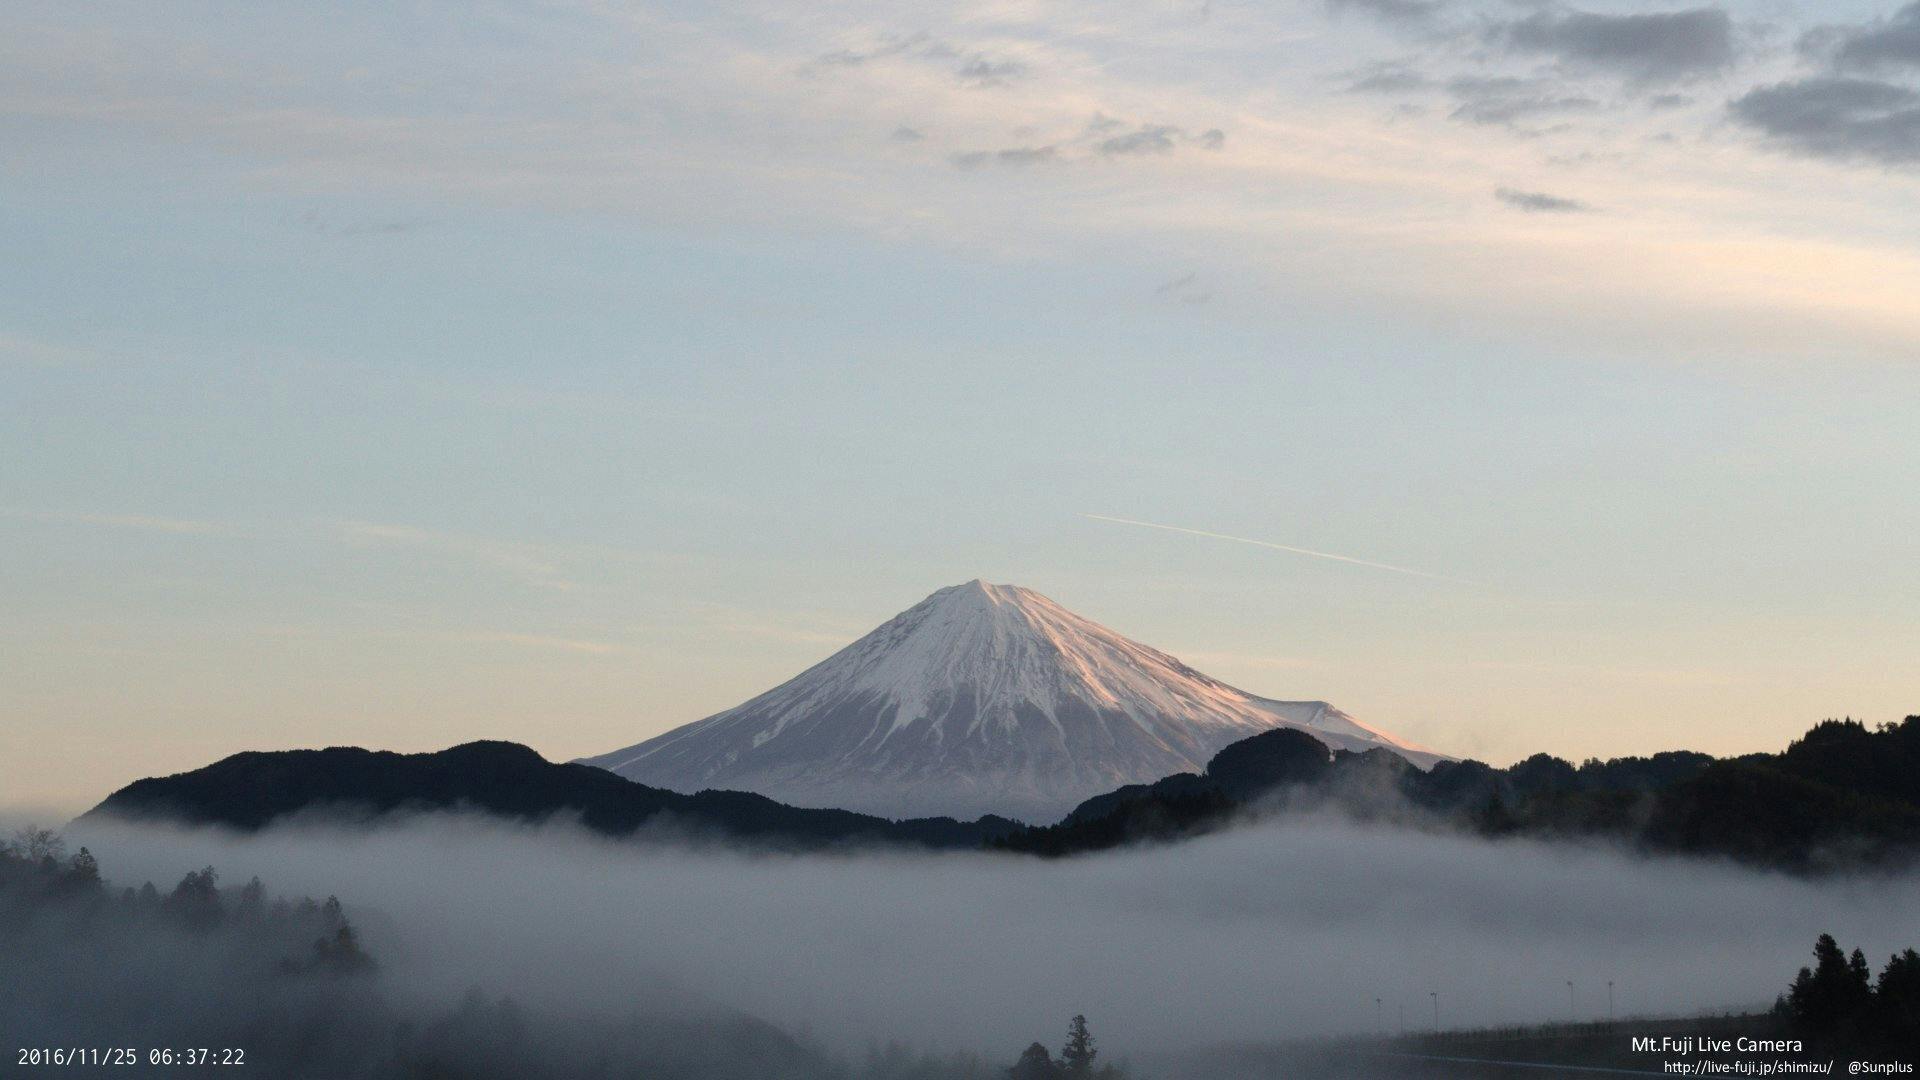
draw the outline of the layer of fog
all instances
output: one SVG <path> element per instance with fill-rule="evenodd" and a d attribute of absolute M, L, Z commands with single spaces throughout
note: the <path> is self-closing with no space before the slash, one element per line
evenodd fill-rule
<path fill-rule="evenodd" d="M 447 1001 L 474 985 L 536 1005 L 586 1012 L 700 1000 L 725 1004 L 848 1048 L 886 1039 L 1008 1056 L 1034 1038 L 1054 1042 L 1066 1017 L 1085 1012 L 1111 1054 L 1140 1056 L 1187 1045 L 1393 1028 L 1431 1025 L 1433 991 L 1445 1026 L 1604 1016 L 1609 979 L 1619 1014 L 1687 1014 L 1766 1005 L 1824 931 L 1876 958 L 1920 941 L 1920 879 L 1805 880 L 1711 864 L 1645 860 L 1606 850 L 1489 842 L 1316 820 L 1268 823 L 1183 844 L 1052 862 L 992 855 L 762 855 L 605 841 L 562 826 L 534 828 L 432 815 L 376 832 L 285 826 L 249 838 L 221 832 L 73 825 L 69 842 L 91 846 L 116 887 L 152 879 L 165 890 L 184 870 L 212 863 L 230 884 L 258 874 L 275 893 L 341 896 L 393 992 Z"/>

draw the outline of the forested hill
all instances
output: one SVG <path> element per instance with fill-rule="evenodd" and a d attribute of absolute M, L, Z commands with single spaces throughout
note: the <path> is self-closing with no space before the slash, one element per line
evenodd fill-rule
<path fill-rule="evenodd" d="M 842 810 L 795 808 L 749 792 L 708 791 L 687 795 L 633 783 L 595 766 L 550 763 L 530 748 L 510 742 L 482 741 L 433 753 L 403 754 L 349 747 L 237 754 L 192 772 L 138 781 L 114 793 L 83 817 L 151 820 L 255 830 L 288 815 L 320 813 L 362 819 L 409 811 L 472 810 L 519 821 L 539 821 L 558 815 L 577 815 L 584 827 L 609 836 L 627 836 L 645 827 L 697 836 L 805 848 L 847 843 L 899 844 L 940 848 L 977 848 L 1020 827 L 1014 822 L 989 816 L 970 823 L 933 817 L 895 822 Z"/>
<path fill-rule="evenodd" d="M 1613 840 L 1650 852 L 1720 857 L 1798 872 L 1900 866 L 1920 861 L 1920 716 L 1872 729 L 1853 721 L 1823 721 L 1782 752 L 1724 759 L 1683 751 L 1574 764 L 1542 754 L 1502 769 L 1474 761 L 1443 762 L 1424 772 L 1387 750 L 1334 751 L 1302 731 L 1280 728 L 1232 744 L 1211 760 L 1203 774 L 1178 774 L 1149 785 L 1131 785 L 1086 801 L 1056 826 L 1030 828 L 1002 818 L 889 820 L 841 810 L 796 808 L 750 793 L 714 791 L 685 795 L 635 783 L 590 765 L 550 763 L 523 745 L 479 741 L 435 753 L 409 755 L 352 748 L 242 753 L 193 772 L 136 782 L 109 797 L 86 816 L 221 825 L 248 831 L 303 812 L 365 819 L 418 810 L 472 810 L 523 822 L 570 814 L 594 832 L 623 837 L 642 830 L 802 849 L 861 843 L 1067 855 L 1134 843 L 1170 841 L 1231 826 L 1254 816 L 1322 809 L 1370 820 L 1498 837 Z"/>
<path fill-rule="evenodd" d="M 995 842 L 1002 849 L 1059 856 L 1138 842 L 1171 840 L 1219 829 L 1253 815 L 1331 809 L 1362 818 L 1466 831 L 1487 836 L 1526 836 L 1546 839 L 1607 838 L 1647 851 L 1721 857 L 1800 872 L 1903 865 L 1920 860 L 1920 716 L 1872 729 L 1851 720 L 1822 722 L 1782 752 L 1724 759 L 1683 751 L 1574 764 L 1542 754 L 1502 769 L 1474 761 L 1443 762 L 1426 772 L 1385 751 L 1335 752 L 1302 732 L 1278 729 L 1235 743 L 1213 758 L 1203 774 L 1183 774 L 1089 799 L 1057 826 L 1027 829 Z"/>

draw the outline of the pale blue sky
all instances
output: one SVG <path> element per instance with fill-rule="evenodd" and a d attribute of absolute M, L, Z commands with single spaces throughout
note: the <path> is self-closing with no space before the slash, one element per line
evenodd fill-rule
<path fill-rule="evenodd" d="M 1619 20 L 1652 4 L 1530 9 L 1440 4 L 1426 20 L 1374 18 L 1370 6 L 999 2 L 923 6 L 513 4 L 316 9 L 303 5 L 8 5 L 0 31 L 0 800 L 82 807 L 123 782 L 250 748 L 352 743 L 416 750 L 489 735 L 569 758 L 633 742 L 764 690 L 936 588 L 978 576 L 1021 584 L 1255 693 L 1331 700 L 1381 729 L 1483 758 L 1771 748 L 1822 716 L 1920 712 L 1920 428 L 1920 115 L 1851 116 L 1839 142 L 1798 129 L 1778 101 L 1822 79 L 1914 85 L 1920 68 L 1846 60 L 1845 43 L 1876 33 L 1895 5 L 1739 5 L 1672 27 Z M 1473 582 L 1441 582 L 1082 518 L 1083 512 L 1146 519 L 1424 569 Z"/>

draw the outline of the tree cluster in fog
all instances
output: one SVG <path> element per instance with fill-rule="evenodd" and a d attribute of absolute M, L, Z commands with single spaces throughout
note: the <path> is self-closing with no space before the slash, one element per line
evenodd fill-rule
<path fill-rule="evenodd" d="M 1892 955 L 1875 980 L 1864 952 L 1857 947 L 1848 956 L 1830 934 L 1822 934 L 1815 943 L 1815 965 L 1801 968 L 1787 992 L 1776 1003 L 1776 1014 L 1787 1020 L 1794 1031 L 1817 1045 L 1859 1050 L 1910 1052 L 1920 1045 L 1920 953 L 1910 947 Z"/>
<path fill-rule="evenodd" d="M 271 897 L 259 877 L 228 887 L 212 865 L 188 871 L 171 887 L 111 885 L 87 847 L 68 855 L 63 838 L 52 830 L 29 826 L 0 846 L 0 953 L 6 964 L 0 984 L 0 1033 L 11 1047 L 127 1047 L 142 1063 L 149 1048 L 239 1049 L 256 1072 L 276 1077 L 506 1080 L 545 1077 L 672 1080 L 997 1080 L 1006 1071 L 969 1054 L 931 1055 L 892 1044 L 849 1062 L 819 1044 L 734 1010 L 654 1008 L 575 1013 L 520 1005 L 505 988 L 491 992 L 476 987 L 437 1007 L 386 987 L 339 899 Z"/>
<path fill-rule="evenodd" d="M 1044 1044 L 1037 1042 L 1030 1044 L 1007 1073 L 1009 1080 L 1124 1080 L 1127 1074 L 1125 1069 L 1112 1063 L 1095 1066 L 1100 1054 L 1085 1015 L 1075 1015 L 1069 1023 L 1067 1036 L 1057 1060 Z"/>

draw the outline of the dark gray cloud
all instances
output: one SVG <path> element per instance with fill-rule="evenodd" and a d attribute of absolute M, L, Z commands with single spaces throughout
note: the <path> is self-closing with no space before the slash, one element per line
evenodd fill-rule
<path fill-rule="evenodd" d="M 1803 59 L 1824 66 L 1832 60 L 1834 54 L 1844 42 L 1860 33 L 1862 29 L 1856 25 L 1826 25 L 1816 27 L 1801 34 L 1795 45 L 1796 50 Z"/>
<path fill-rule="evenodd" d="M 1600 105 L 1594 99 L 1565 93 L 1554 84 L 1540 80 L 1511 77 L 1474 77 L 1458 77 L 1447 84 L 1448 91 L 1458 103 L 1450 117 L 1469 123 L 1519 128 L 1522 122 L 1541 117 L 1591 111 Z"/>
<path fill-rule="evenodd" d="M 1002 85 L 1025 74 L 1027 66 L 1017 61 L 991 61 L 983 57 L 976 56 L 963 65 L 957 73 L 962 81 L 971 85 L 984 87 Z"/>
<path fill-rule="evenodd" d="M 823 67 L 856 67 L 877 59 L 904 54 L 935 44 L 925 32 L 917 32 L 906 36 L 887 38 L 869 49 L 838 49 L 814 57 L 813 65 Z"/>
<path fill-rule="evenodd" d="M 818 55 L 802 70 L 817 73 L 822 69 L 859 67 L 877 61 L 896 57 L 918 63 L 947 65 L 962 59 L 964 54 L 950 43 L 934 38 L 924 31 L 884 38 L 869 48 L 842 48 Z M 979 87 L 1000 86 L 1024 76 L 1029 68 L 1018 60 L 993 59 L 978 53 L 966 57 L 953 72 L 962 83 Z"/>
<path fill-rule="evenodd" d="M 1434 84 L 1433 80 L 1423 73 L 1403 63 L 1389 62 L 1372 65 L 1351 71 L 1342 76 L 1349 80 L 1347 91 L 1353 93 L 1400 94 L 1415 92 L 1431 88 Z"/>
<path fill-rule="evenodd" d="M 1163 283 L 1155 289 L 1155 296 L 1190 306 L 1200 306 L 1209 303 L 1213 296 L 1212 292 L 1201 284 L 1198 272 L 1190 272 L 1179 277 Z"/>
<path fill-rule="evenodd" d="M 1732 117 L 1794 151 L 1813 156 L 1904 165 L 1920 162 L 1920 90 L 1869 79 L 1823 76 L 1779 83 L 1755 89 L 1729 104 Z"/>
<path fill-rule="evenodd" d="M 955 167 L 965 170 L 971 170 L 989 165 L 1020 166 L 1048 163 L 1058 160 L 1058 148 L 1052 144 L 1032 147 L 1016 147 L 997 150 L 983 150 L 963 152 L 953 155 L 950 159 Z"/>
<path fill-rule="evenodd" d="M 1693 103 L 1694 99 L 1686 94 L 1669 93 L 1657 95 L 1649 99 L 1647 103 L 1650 108 L 1657 109 L 1668 109 L 1681 108 Z"/>
<path fill-rule="evenodd" d="M 1444 0 L 1327 0 L 1328 9 L 1336 13 L 1355 11 L 1392 23 L 1407 25 L 1425 25 L 1434 21 L 1446 5 Z"/>
<path fill-rule="evenodd" d="M 844 67 L 858 66 L 867 62 L 877 54 L 844 49 L 840 49 L 821 54 L 814 58 L 813 63 L 818 66 L 831 67 L 839 66 Z"/>
<path fill-rule="evenodd" d="M 432 221 L 422 218 L 363 219 L 341 219 L 316 210 L 306 210 L 295 219 L 299 227 L 320 235 L 341 237 L 392 236 L 415 232 L 431 225 Z"/>
<path fill-rule="evenodd" d="M 891 133 L 890 138 L 895 141 L 906 142 L 915 142 L 923 140 L 925 136 L 921 130 L 902 124 Z"/>
<path fill-rule="evenodd" d="M 1723 9 L 1706 7 L 1667 13 L 1608 15 L 1574 10 L 1540 11 L 1505 26 L 1498 34 L 1512 51 L 1553 56 L 1568 64 L 1620 74 L 1639 82 L 1658 83 L 1678 81 L 1715 73 L 1731 65 L 1736 55 L 1732 18 Z"/>
<path fill-rule="evenodd" d="M 1095 145 L 1094 150 L 1102 156 L 1117 156 L 1167 154 L 1182 146 L 1195 146 L 1202 149 L 1219 150 L 1224 142 L 1224 133 L 1217 128 L 1191 134 L 1181 127 L 1167 125 L 1143 125 L 1133 131 L 1100 139 Z M 1103 126 L 1096 126 L 1090 130 L 1099 131 L 1109 130 Z"/>
<path fill-rule="evenodd" d="M 1886 21 L 1841 34 L 1832 53 L 1834 66 L 1843 70 L 1871 72 L 1920 68 L 1920 3 L 1912 3 Z"/>
<path fill-rule="evenodd" d="M 972 170 L 994 165 L 1025 166 L 1058 162 L 1152 157 L 1189 149 L 1218 150 L 1224 146 L 1224 132 L 1216 128 L 1196 132 L 1178 125 L 1133 123 L 1097 112 L 1081 130 L 1039 145 L 1010 147 L 996 150 L 973 150 L 952 154 L 949 160 L 957 169 Z"/>
<path fill-rule="evenodd" d="M 1157 154 L 1171 153 L 1175 148 L 1179 129 L 1164 125 L 1142 127 L 1136 131 L 1102 140 L 1095 149 L 1103 155 Z"/>
<path fill-rule="evenodd" d="M 1498 201 L 1512 208 L 1530 213 L 1556 213 L 1561 214 L 1590 212 L 1594 208 L 1581 201 L 1539 192 L 1526 191 L 1502 187 L 1495 191 L 1494 196 Z"/>

